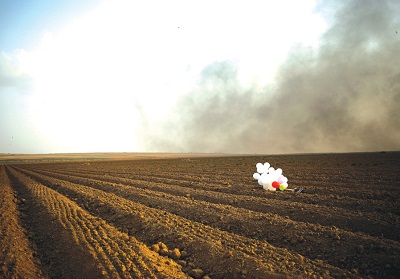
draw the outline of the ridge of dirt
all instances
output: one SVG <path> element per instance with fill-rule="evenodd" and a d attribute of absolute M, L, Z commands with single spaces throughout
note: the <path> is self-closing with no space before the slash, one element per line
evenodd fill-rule
<path fill-rule="evenodd" d="M 17 195 L 11 187 L 11 183 L 5 171 L 5 167 L 0 165 L 0 248 L 0 278 L 41 278 L 44 276 L 40 268 L 40 262 L 34 256 L 36 253 L 29 241 L 28 235 L 21 223 L 21 214 L 18 204 L 25 203 L 25 199 L 18 199 Z"/>
<path fill-rule="evenodd" d="M 384 257 L 384 261 L 388 264 L 394 265 L 393 258 L 384 252 L 370 249 L 365 253 L 361 254 L 357 251 L 357 247 L 362 244 L 368 247 L 376 247 L 380 245 L 385 246 L 385 251 L 390 250 L 400 255 L 400 248 L 397 243 L 390 240 L 383 240 L 359 233 L 353 233 L 334 227 L 326 227 L 319 225 L 293 221 L 275 214 L 255 212 L 222 204 L 215 204 L 204 201 L 199 201 L 178 196 L 155 192 L 147 189 L 143 189 L 112 183 L 85 178 L 80 180 L 72 179 L 80 184 L 114 194 L 125 199 L 134 201 L 147 206 L 164 210 L 176 214 L 185 218 L 246 237 L 264 240 L 277 247 L 282 247 L 306 256 L 311 259 L 321 259 L 334 266 L 345 269 L 351 269 L 361 265 L 365 262 L 372 262 L 377 257 Z M 63 176 L 64 180 L 52 180 L 55 185 L 61 185 L 71 176 Z M 343 254 L 347 254 L 347 262 L 342 261 Z M 371 268 L 376 269 L 380 266 L 372 265 Z M 42 175 L 41 179 L 49 179 Z M 321 250 L 321 242 L 325 242 Z M 287 241 L 282 243 L 282 237 Z M 327 243 L 325 239 L 332 239 Z M 265 229 L 267 224 L 269 230 Z"/>
<path fill-rule="evenodd" d="M 314 262 L 288 250 L 275 247 L 264 241 L 252 239 L 221 230 L 172 214 L 167 211 L 149 207 L 131 200 L 120 197 L 110 192 L 97 189 L 30 172 L 24 171 L 36 179 L 69 196 L 94 214 L 101 216 L 111 223 L 143 240 L 148 239 L 148 245 L 161 241 L 188 252 L 189 258 L 189 264 L 197 265 L 204 270 L 213 278 L 239 278 L 246 274 L 250 274 L 255 278 L 272 278 L 281 275 L 298 277 L 307 276 L 321 276 L 328 278 L 332 275 L 336 277 L 351 278 L 356 276 L 345 270 L 331 266 L 321 260 Z M 226 266 L 230 266 L 232 270 L 226 270 Z M 275 276 L 270 272 L 276 272 Z"/>
<path fill-rule="evenodd" d="M 273 213 L 285 216 L 287 212 L 291 213 L 290 219 L 295 221 L 313 223 L 317 220 L 319 225 L 330 226 L 334 223 L 336 227 L 355 232 L 366 233 L 378 237 L 384 234 L 387 238 L 399 241 L 400 237 L 396 230 L 393 230 L 393 224 L 400 224 L 400 218 L 392 215 L 382 216 L 372 212 L 365 212 L 362 214 L 358 211 L 347 208 L 324 205 L 310 204 L 304 207 L 304 202 L 299 202 L 291 200 L 284 200 L 274 199 L 273 203 L 263 197 L 257 197 L 249 195 L 239 195 L 227 191 L 214 193 L 216 192 L 197 188 L 182 187 L 176 184 L 165 184 L 161 182 L 145 181 L 141 179 L 131 179 L 123 177 L 116 177 L 109 174 L 105 177 L 104 175 L 84 174 L 77 174 L 71 171 L 45 171 L 35 170 L 38 172 L 69 181 L 83 184 L 90 187 L 90 186 L 107 182 L 121 184 L 127 190 L 137 192 L 141 189 L 145 192 L 151 191 L 152 195 L 162 192 L 168 195 L 187 197 L 198 200 L 201 200 L 216 204 L 223 204 L 246 209 L 257 212 L 266 213 Z M 292 193 L 284 193 L 289 195 Z M 297 197 L 301 200 L 301 196 Z"/>
<path fill-rule="evenodd" d="M 122 266 L 132 258 L 119 251 L 126 243 L 137 242 L 146 250 L 137 254 L 146 257 L 146 251 L 153 251 L 155 257 L 170 266 L 176 266 L 181 275 L 205 279 L 218 278 L 400 278 L 400 174 L 400 152 L 377 153 L 276 155 L 272 156 L 238 156 L 128 160 L 88 161 L 17 164 L 6 166 L 17 201 L 18 211 L 36 257 L 40 259 L 44 274 L 59 274 L 63 279 L 72 274 L 79 276 L 79 271 L 71 273 L 61 259 L 51 267 L 47 261 L 51 241 L 66 243 L 72 239 L 71 255 L 87 257 L 87 263 L 94 264 L 102 277 L 107 277 L 112 272 L 101 273 L 106 262 L 78 237 L 98 234 L 97 242 L 111 248 L 102 250 L 115 268 L 115 277 L 135 276 L 135 272 L 129 269 L 125 273 Z M 270 192 L 262 190 L 252 177 L 256 163 L 267 161 L 276 168 L 282 168 L 289 181 L 289 188 L 303 187 L 304 191 L 299 194 L 287 192 Z M 81 224 L 77 227 L 63 226 L 67 222 L 53 212 L 56 204 L 69 209 L 70 222 Z M 62 239 L 42 238 L 49 229 L 41 228 L 46 225 L 53 227 L 59 225 Z M 71 232 L 80 230 L 84 232 L 76 237 Z M 33 217 L 35 208 L 39 213 L 36 221 Z M 118 246 L 112 245 L 107 241 L 114 241 Z M 60 246 L 60 253 L 67 248 Z"/>
<path fill-rule="evenodd" d="M 99 218 L 92 216 L 63 195 L 10 168 L 11 178 L 21 194 L 27 199 L 27 203 L 31 206 L 33 221 L 33 225 L 36 237 L 36 242 L 40 248 L 43 259 L 49 270 L 50 277 L 57 278 L 78 278 L 83 277 L 96 278 L 189 278 L 181 271 L 181 267 L 173 261 L 164 258 L 149 249 L 142 243 L 124 233 L 120 232 Z"/>

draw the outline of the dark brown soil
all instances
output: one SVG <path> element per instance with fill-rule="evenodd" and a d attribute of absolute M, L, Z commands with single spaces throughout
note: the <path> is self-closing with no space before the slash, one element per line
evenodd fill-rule
<path fill-rule="evenodd" d="M 104 277 L 123 278 L 264 278 L 400 278 L 400 272 L 400 202 L 400 153 L 396 152 L 375 153 L 257 156 L 207 157 L 96 161 L 87 162 L 79 161 L 5 165 L 1 167 L 0 198 L 1 226 L 9 228 L 0 235 L 2 267 L 0 276 L 40 278 Z M 291 188 L 304 188 L 302 193 L 263 191 L 252 177 L 256 163 L 267 161 L 277 168 L 282 168 Z M 16 247 L 25 253 L 11 253 L 7 245 L 13 239 Z M 21 266 L 21 260 L 30 264 Z"/>

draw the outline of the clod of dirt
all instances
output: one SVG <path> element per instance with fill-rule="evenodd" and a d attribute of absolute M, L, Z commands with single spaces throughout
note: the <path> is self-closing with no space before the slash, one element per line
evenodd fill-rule
<path fill-rule="evenodd" d="M 171 251 L 170 252 L 170 257 L 175 260 L 177 260 L 181 257 L 181 253 L 180 253 L 179 249 L 175 248 Z"/>
<path fill-rule="evenodd" d="M 183 267 L 186 267 L 187 266 L 187 262 L 184 260 L 178 260 L 177 263 Z"/>
<path fill-rule="evenodd" d="M 163 256 L 167 256 L 169 255 L 169 251 L 167 246 L 163 242 L 159 242 L 158 244 L 159 248 L 159 254 Z"/>
<path fill-rule="evenodd" d="M 188 255 L 186 251 L 184 250 L 182 251 L 181 252 L 181 256 L 182 258 L 186 258 Z"/>
<path fill-rule="evenodd" d="M 157 253 L 160 251 L 160 248 L 158 244 L 153 244 L 150 248 L 151 250 Z"/>
<path fill-rule="evenodd" d="M 195 269 L 190 270 L 188 274 L 194 278 L 196 279 L 200 279 L 203 276 L 204 272 L 202 269 L 197 268 Z"/>

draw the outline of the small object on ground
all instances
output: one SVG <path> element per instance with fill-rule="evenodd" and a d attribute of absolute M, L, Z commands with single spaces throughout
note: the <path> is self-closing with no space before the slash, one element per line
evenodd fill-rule
<path fill-rule="evenodd" d="M 263 164 L 258 162 L 256 165 L 257 172 L 253 173 L 253 178 L 258 181 L 258 183 L 264 190 L 273 191 L 278 191 L 276 190 L 285 191 L 289 191 L 299 193 L 303 192 L 303 188 L 296 189 L 292 189 L 288 188 L 288 178 L 282 175 L 283 172 L 281 168 L 274 169 L 276 168 L 271 167 L 270 163 L 266 162 Z"/>
<path fill-rule="evenodd" d="M 294 189 L 286 188 L 285 191 L 290 191 L 295 193 L 299 193 L 303 192 L 303 188 L 301 187 L 298 189 Z"/>
<path fill-rule="evenodd" d="M 257 163 L 256 166 L 257 172 L 253 173 L 253 178 L 258 181 L 259 184 L 264 190 L 275 191 L 279 190 L 284 191 L 288 186 L 288 179 L 282 174 L 283 172 L 281 168 L 276 169 L 273 167 L 267 162 L 263 163 L 265 164 L 259 163 Z"/>

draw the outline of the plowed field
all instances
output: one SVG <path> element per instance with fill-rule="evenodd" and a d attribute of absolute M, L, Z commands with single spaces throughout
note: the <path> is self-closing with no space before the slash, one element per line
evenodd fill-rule
<path fill-rule="evenodd" d="M 400 278 L 400 152 L 381 153 L 255 156 L 196 157 L 129 160 L 87 161 L 5 164 L 0 166 L 0 255 L 1 263 L 0 278 L 251 278 Z M 303 187 L 303 193 L 264 191 L 252 177 L 256 163 L 267 161 L 277 168 L 282 168 L 291 188 Z"/>

